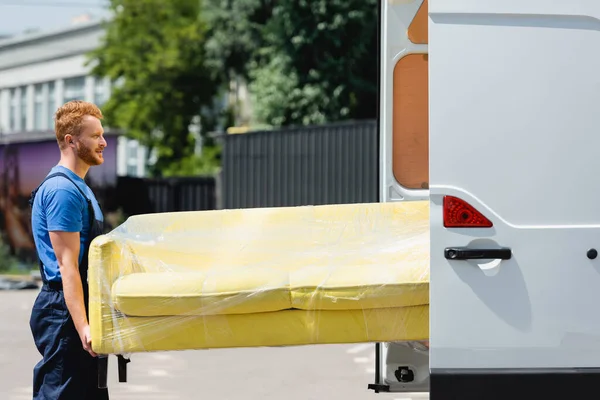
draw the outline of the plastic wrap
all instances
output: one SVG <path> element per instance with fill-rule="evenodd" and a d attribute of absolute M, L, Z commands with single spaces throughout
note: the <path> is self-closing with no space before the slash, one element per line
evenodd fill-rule
<path fill-rule="evenodd" d="M 91 245 L 89 260 L 90 315 L 93 349 L 100 354 L 123 354 L 137 352 L 212 348 L 427 340 L 429 331 L 429 202 L 384 203 L 316 206 L 146 214 L 132 217 L 108 234 L 96 238 Z"/>

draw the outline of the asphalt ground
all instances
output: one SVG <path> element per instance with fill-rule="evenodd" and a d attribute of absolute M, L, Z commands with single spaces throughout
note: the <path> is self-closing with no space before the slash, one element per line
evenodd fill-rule
<path fill-rule="evenodd" d="M 427 399 L 427 396 L 382 393 L 376 394 L 366 387 L 374 379 L 374 345 L 370 344 L 207 350 L 134 354 L 128 366 L 128 383 L 118 383 L 117 360 L 114 356 L 109 359 L 109 389 L 111 399 L 136 400 L 260 399 L 279 400 L 287 398 L 292 400 L 329 399 L 361 400 L 370 399 Z M 40 358 L 33 344 L 28 323 L 31 307 L 38 292 L 34 290 L 0 290 L 0 400 L 20 400 L 31 399 L 32 369 Z"/>

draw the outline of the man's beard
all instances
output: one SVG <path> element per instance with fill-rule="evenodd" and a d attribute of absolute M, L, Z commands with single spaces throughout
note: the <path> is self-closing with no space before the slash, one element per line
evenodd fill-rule
<path fill-rule="evenodd" d="M 99 160 L 97 156 L 95 156 L 95 150 L 91 150 L 90 148 L 83 146 L 79 146 L 77 152 L 78 157 L 82 160 L 87 164 L 91 166 L 99 165 L 102 164 L 102 160 Z"/>

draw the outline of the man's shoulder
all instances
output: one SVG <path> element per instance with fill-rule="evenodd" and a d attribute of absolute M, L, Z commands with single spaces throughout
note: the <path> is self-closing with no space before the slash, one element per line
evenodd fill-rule
<path fill-rule="evenodd" d="M 80 193 L 76 186 L 76 183 L 71 180 L 67 177 L 63 175 L 51 176 L 49 175 L 40 187 L 40 191 L 43 191 L 47 193 L 51 192 L 62 191 L 67 191 L 75 193 Z"/>
<path fill-rule="evenodd" d="M 55 200 L 61 201 L 68 200 L 74 201 L 75 200 L 83 202 L 85 201 L 81 192 L 76 185 L 78 184 L 64 176 L 60 175 L 59 176 L 55 176 L 48 179 L 41 185 L 36 196 L 40 196 L 42 200 L 50 201 Z"/>
<path fill-rule="evenodd" d="M 82 228 L 82 216 L 85 211 L 86 203 L 84 196 L 78 189 L 75 183 L 63 176 L 56 176 L 44 181 L 37 192 L 33 210 L 32 215 L 38 217 L 34 221 L 41 222 L 39 218 L 43 216 L 45 222 L 37 228 L 47 231 L 80 232 Z"/>

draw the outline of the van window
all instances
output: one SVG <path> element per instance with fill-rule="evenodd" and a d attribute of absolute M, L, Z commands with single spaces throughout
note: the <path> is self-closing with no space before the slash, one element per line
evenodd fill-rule
<path fill-rule="evenodd" d="M 399 184 L 408 189 L 427 189 L 429 185 L 429 156 L 428 93 L 428 54 L 410 54 L 400 59 L 394 68 L 393 79 L 393 139 L 393 173 L 396 180 Z"/>

